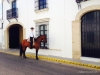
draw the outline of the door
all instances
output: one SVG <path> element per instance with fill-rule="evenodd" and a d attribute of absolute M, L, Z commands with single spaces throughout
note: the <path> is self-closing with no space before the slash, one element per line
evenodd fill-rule
<path fill-rule="evenodd" d="M 13 27 L 12 25 L 9 29 L 9 48 L 19 48 L 19 26 L 15 25 Z"/>
<path fill-rule="evenodd" d="M 81 48 L 82 52 L 81 50 L 82 54 L 81 52 L 82 56 L 89 57 L 100 58 L 100 10 L 96 10 L 96 11 L 89 12 L 82 16 L 81 21 L 81 46 L 82 50 Z"/>

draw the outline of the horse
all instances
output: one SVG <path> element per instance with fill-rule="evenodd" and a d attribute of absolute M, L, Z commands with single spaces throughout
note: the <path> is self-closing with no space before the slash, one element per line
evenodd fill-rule
<path fill-rule="evenodd" d="M 36 52 L 36 60 L 40 59 L 38 57 L 38 51 L 40 47 L 41 41 L 45 42 L 46 44 L 47 42 L 47 40 L 45 35 L 42 35 L 38 36 L 38 37 L 34 39 L 34 43 L 33 48 L 35 48 Z M 20 44 L 20 56 L 21 58 L 23 54 L 23 58 L 27 58 L 25 54 L 25 52 L 28 46 L 30 49 L 30 42 L 26 40 L 28 39 L 23 39 L 21 43 Z"/>

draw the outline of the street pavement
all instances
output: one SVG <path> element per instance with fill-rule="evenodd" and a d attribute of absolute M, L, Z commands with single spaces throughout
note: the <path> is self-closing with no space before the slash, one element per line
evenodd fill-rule
<path fill-rule="evenodd" d="M 8 54 L 4 53 L 0 53 L 0 75 L 100 75 L 100 70 L 96 70 L 88 68 L 84 68 L 82 67 L 69 65 L 65 64 L 61 64 L 56 62 L 52 62 L 44 60 L 37 60 L 29 58 L 25 59 L 24 59 L 21 57 Z"/>

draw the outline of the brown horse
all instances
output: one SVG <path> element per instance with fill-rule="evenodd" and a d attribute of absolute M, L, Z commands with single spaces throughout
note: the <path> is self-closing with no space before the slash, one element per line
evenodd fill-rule
<path fill-rule="evenodd" d="M 46 44 L 47 40 L 45 35 L 42 35 L 38 36 L 35 40 L 35 45 L 32 47 L 36 49 L 36 60 L 38 60 L 38 49 L 39 51 L 41 41 L 44 41 Z M 31 48 L 30 47 L 30 42 L 27 41 L 27 39 L 26 39 L 22 40 L 22 41 L 20 45 L 20 56 L 24 55 L 23 56 L 25 59 L 26 57 L 25 52 L 27 47 Z"/>

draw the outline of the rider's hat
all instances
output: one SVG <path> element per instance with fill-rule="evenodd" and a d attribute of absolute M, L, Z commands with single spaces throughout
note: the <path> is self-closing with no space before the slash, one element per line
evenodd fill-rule
<path fill-rule="evenodd" d="M 32 29 L 34 29 L 34 27 L 29 28 Z"/>

